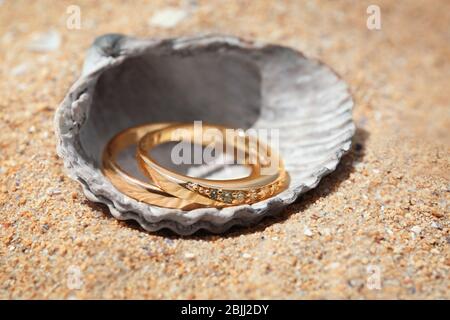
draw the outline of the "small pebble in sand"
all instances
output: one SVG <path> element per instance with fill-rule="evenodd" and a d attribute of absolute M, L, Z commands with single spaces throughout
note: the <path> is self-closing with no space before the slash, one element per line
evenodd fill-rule
<path fill-rule="evenodd" d="M 175 8 L 168 8 L 158 11 L 150 18 L 149 23 L 152 26 L 163 28 L 172 28 L 174 27 L 187 17 L 187 12 L 181 9 Z"/>
<path fill-rule="evenodd" d="M 320 235 L 328 236 L 332 234 L 332 230 L 329 228 L 324 228 L 319 231 Z"/>
<path fill-rule="evenodd" d="M 59 33 L 55 30 L 50 30 L 50 31 L 43 33 L 37 34 L 29 44 L 27 48 L 31 51 L 40 52 L 45 52 L 57 50 L 60 46 L 61 42 L 61 37 Z"/>
<path fill-rule="evenodd" d="M 314 236 L 313 235 L 312 231 L 307 227 L 305 227 L 304 230 L 304 235 L 310 237 Z"/>
<path fill-rule="evenodd" d="M 436 229 L 442 230 L 443 228 L 441 224 L 434 221 L 431 223 L 431 227 L 435 228 Z"/>
<path fill-rule="evenodd" d="M 410 229 L 414 234 L 419 235 L 421 233 L 422 229 L 422 228 L 418 226 L 415 226 Z"/>
<path fill-rule="evenodd" d="M 438 218 L 440 218 L 444 217 L 444 214 L 442 212 L 436 211 L 432 211 L 432 215 Z"/>
<path fill-rule="evenodd" d="M 333 262 L 331 263 L 325 267 L 325 269 L 330 270 L 334 270 L 340 267 L 340 263 L 338 262 Z"/>
<path fill-rule="evenodd" d="M 190 260 L 195 258 L 195 254 L 188 252 L 184 254 L 184 256 L 185 258 Z"/>
<path fill-rule="evenodd" d="M 251 257 L 251 255 L 247 253 L 243 253 L 242 257 L 246 259 L 252 258 Z"/>
<path fill-rule="evenodd" d="M 56 195 L 61 194 L 61 190 L 58 188 L 51 188 L 47 190 L 47 194 L 51 196 L 54 195 Z"/>
<path fill-rule="evenodd" d="M 164 242 L 170 246 L 174 245 L 174 241 L 171 239 L 166 238 L 165 240 L 164 238 Z"/>

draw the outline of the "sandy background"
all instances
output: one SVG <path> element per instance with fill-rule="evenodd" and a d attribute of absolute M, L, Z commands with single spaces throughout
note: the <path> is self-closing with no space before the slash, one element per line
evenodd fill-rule
<path fill-rule="evenodd" d="M 450 298 L 449 170 L 450 166 L 450 1 L 172 1 L 5 1 L 0 4 L 0 298 L 393 298 Z M 201 234 L 181 239 L 168 232 L 147 234 L 134 224 L 116 221 L 105 209 L 86 200 L 77 184 L 65 176 L 61 162 L 56 155 L 52 122 L 55 109 L 79 74 L 85 51 L 96 36 L 108 32 L 119 32 L 140 36 L 163 37 L 209 32 L 229 33 L 246 38 L 288 45 L 329 64 L 348 81 L 355 98 L 354 117 L 358 127 L 352 152 L 344 157 L 336 172 L 322 181 L 317 189 L 305 195 L 278 218 L 266 219 L 257 227 L 245 229 L 234 228 L 224 236 Z M 374 31 L 366 29 L 367 6 L 375 2 L 381 7 L 382 30 Z M 167 7 L 179 8 L 178 20 L 172 28 L 161 27 L 154 15 Z M 77 3 L 81 10 L 81 30 L 66 28 L 67 6 Z M 60 37 L 60 44 L 51 41 L 42 53 L 33 44 L 34 38 L 52 29 Z"/>

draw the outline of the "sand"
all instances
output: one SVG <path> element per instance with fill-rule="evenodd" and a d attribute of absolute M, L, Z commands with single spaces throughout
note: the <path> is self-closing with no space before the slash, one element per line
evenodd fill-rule
<path fill-rule="evenodd" d="M 449 202 L 450 184 L 450 30 L 450 1 L 376 1 L 381 9 L 381 31 L 366 28 L 367 7 L 373 1 L 132 1 L 23 1 L 5 0 L 0 5 L 0 299 L 34 299 L 135 298 L 139 299 L 194 298 L 266 298 L 420 299 L 450 298 Z M 211 32 L 233 34 L 241 37 L 291 46 L 330 65 L 349 83 L 355 98 L 354 120 L 358 126 L 352 151 L 342 159 L 338 169 L 276 218 L 267 219 L 253 228 L 235 228 L 223 235 L 198 234 L 190 237 L 178 237 L 167 231 L 155 233 L 144 232 L 136 224 L 114 220 L 104 207 L 86 201 L 79 185 L 65 175 L 61 160 L 56 156 L 53 123 L 54 111 L 68 89 L 79 75 L 85 51 L 96 36 L 109 32 L 120 32 L 137 36 L 166 37 Z M 81 29 L 67 27 L 68 5 L 77 4 L 81 10 Z M 44 45 L 36 46 L 34 39 L 40 36 L 47 40 Z"/>

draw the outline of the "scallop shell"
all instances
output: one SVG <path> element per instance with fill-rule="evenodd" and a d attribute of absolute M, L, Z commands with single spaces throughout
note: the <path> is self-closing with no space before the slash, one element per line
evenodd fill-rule
<path fill-rule="evenodd" d="M 203 228 L 217 234 L 235 225 L 249 225 L 258 222 L 263 216 L 275 214 L 294 201 L 303 193 L 315 187 L 322 177 L 334 170 L 343 154 L 349 150 L 355 129 L 352 119 L 353 100 L 346 84 L 327 66 L 292 49 L 276 45 L 253 43 L 235 37 L 211 35 L 163 40 L 133 38 L 117 34 L 108 34 L 97 38 L 88 52 L 81 76 L 71 88 L 56 112 L 55 123 L 58 142 L 57 152 L 63 160 L 69 176 L 80 183 L 88 199 L 106 204 L 114 217 L 121 220 L 134 219 L 145 229 L 151 231 L 167 228 L 185 236 Z M 116 190 L 100 171 L 100 155 L 107 141 L 117 132 L 134 125 L 150 122 L 201 120 L 240 128 L 280 128 L 280 151 L 291 177 L 290 187 L 279 195 L 255 204 L 224 208 L 204 208 L 187 211 L 163 208 L 142 203 L 128 197 Z"/>

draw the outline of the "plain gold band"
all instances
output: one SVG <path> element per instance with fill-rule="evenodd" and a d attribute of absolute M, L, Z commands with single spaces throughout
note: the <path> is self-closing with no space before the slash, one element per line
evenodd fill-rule
<path fill-rule="evenodd" d="M 153 205 L 169 208 L 176 208 L 186 210 L 198 208 L 203 206 L 192 201 L 181 199 L 173 196 L 167 193 L 152 183 L 148 183 L 135 178 L 126 173 L 118 164 L 116 160 L 120 151 L 126 148 L 137 144 L 140 139 L 147 133 L 172 125 L 171 123 L 156 123 L 129 128 L 119 133 L 110 140 L 104 150 L 102 160 L 102 170 L 105 175 L 117 189 L 126 195 L 138 201 Z"/>

